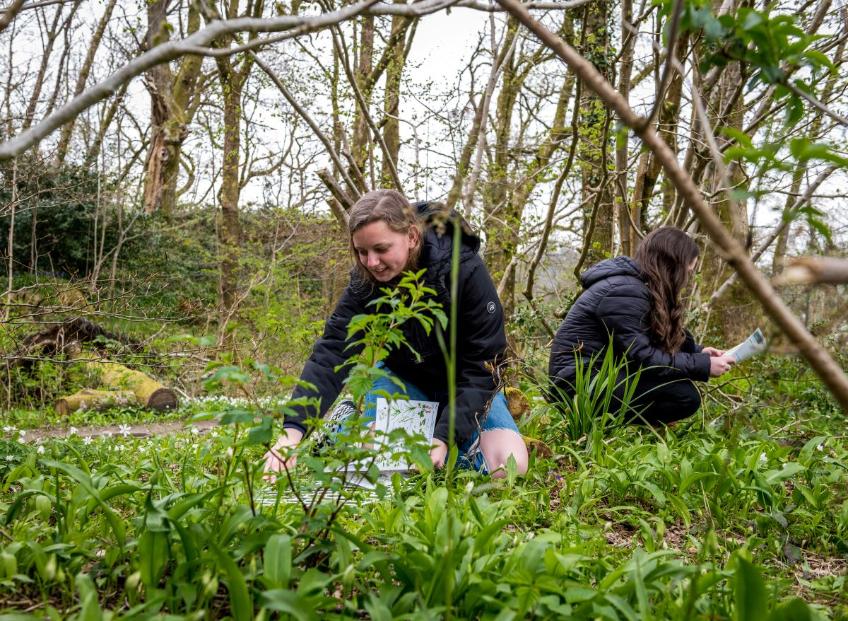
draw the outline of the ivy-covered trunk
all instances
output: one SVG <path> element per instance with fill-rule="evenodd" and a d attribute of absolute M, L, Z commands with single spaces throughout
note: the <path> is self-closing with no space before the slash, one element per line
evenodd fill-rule
<path fill-rule="evenodd" d="M 241 237 L 238 202 L 240 193 L 239 180 L 240 123 L 241 109 L 241 85 L 234 81 L 222 81 L 224 97 L 224 131 L 223 158 L 219 199 L 220 207 L 218 232 L 220 264 L 220 321 L 223 328 L 235 309 L 238 281 L 237 274 L 239 245 Z"/>
<path fill-rule="evenodd" d="M 580 102 L 578 157 L 581 175 L 581 197 L 584 217 L 583 232 L 584 242 L 588 247 L 585 264 L 589 265 L 610 256 L 613 250 L 614 221 L 613 204 L 613 190 L 614 180 L 609 169 L 610 161 L 610 120 L 605 105 L 595 93 L 588 88 L 582 90 Z M 601 0 L 589 4 L 584 7 L 581 52 L 610 81 L 611 75 L 609 29 L 609 4 Z"/>

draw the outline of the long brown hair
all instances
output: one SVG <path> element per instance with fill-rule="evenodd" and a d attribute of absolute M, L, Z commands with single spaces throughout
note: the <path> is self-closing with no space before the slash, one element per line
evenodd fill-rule
<path fill-rule="evenodd" d="M 377 282 L 368 270 L 363 266 L 353 245 L 353 235 L 356 231 L 373 222 L 382 221 L 392 230 L 396 232 L 406 234 L 412 229 L 416 229 L 419 234 L 419 243 L 410 252 L 405 271 L 415 268 L 421 248 L 422 229 L 414 209 L 404 195 L 394 189 L 378 189 L 366 193 L 350 208 L 348 225 L 350 248 L 355 268 L 360 276 L 366 281 Z"/>
<path fill-rule="evenodd" d="M 634 259 L 639 266 L 651 295 L 651 331 L 656 344 L 669 353 L 676 353 L 685 340 L 683 320 L 683 305 L 679 297 L 689 282 L 691 265 L 698 258 L 699 250 L 693 239 L 680 229 L 666 225 L 653 231 L 646 236 L 637 248 Z"/>

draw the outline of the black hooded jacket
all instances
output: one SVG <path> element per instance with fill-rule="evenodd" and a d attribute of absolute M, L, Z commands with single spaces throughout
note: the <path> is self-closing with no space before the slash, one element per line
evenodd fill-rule
<path fill-rule="evenodd" d="M 491 278 L 478 253 L 481 241 L 463 224 L 458 281 L 457 386 L 455 441 L 461 447 L 481 425 L 497 388 L 491 367 L 506 349 L 503 310 Z M 341 392 L 349 367 L 336 368 L 359 350 L 348 347 L 347 326 L 354 315 L 375 312 L 369 302 L 383 295 L 381 288 L 363 280 L 354 269 L 350 282 L 325 326 L 323 335 L 316 343 L 301 375 L 301 379 L 314 385 L 318 391 L 297 387 L 292 398 L 316 397 L 320 399 L 319 412 L 313 407 L 294 407 L 295 415 L 287 416 L 284 425 L 305 431 L 305 418 L 325 414 Z M 432 400 L 441 403 L 433 436 L 447 443 L 449 433 L 447 367 L 437 339 L 438 324 L 427 334 L 418 321 L 406 321 L 401 327 L 408 342 L 420 356 L 420 361 L 406 348 L 393 349 L 383 362 L 393 373 L 422 390 Z M 418 269 L 427 268 L 423 278 L 425 284 L 436 291 L 436 299 L 450 317 L 450 281 L 453 233 L 453 225 L 443 212 L 424 202 L 414 206 L 425 225 Z"/>
<path fill-rule="evenodd" d="M 602 354 L 612 338 L 614 353 L 651 370 L 652 375 L 669 380 L 683 378 L 701 381 L 709 380 L 710 359 L 687 331 L 686 339 L 679 352 L 671 354 L 657 346 L 651 337 L 650 323 L 651 297 L 638 266 L 630 257 L 622 256 L 599 262 L 582 274 L 581 281 L 584 289 L 570 310 L 554 338 L 549 365 L 549 378 L 558 389 L 572 394 L 576 363 L 575 355 L 579 355 L 586 366 L 594 354 Z"/>

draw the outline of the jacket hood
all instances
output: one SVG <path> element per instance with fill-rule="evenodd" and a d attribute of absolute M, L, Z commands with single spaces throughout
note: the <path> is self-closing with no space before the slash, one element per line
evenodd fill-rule
<path fill-rule="evenodd" d="M 630 276 L 642 280 L 642 275 L 638 266 L 630 257 L 624 256 L 620 256 L 614 258 L 601 261 L 592 266 L 583 273 L 580 278 L 583 289 L 588 288 L 597 282 L 615 276 Z"/>
<path fill-rule="evenodd" d="M 454 228 L 457 224 L 461 227 L 461 256 L 464 258 L 478 253 L 481 245 L 480 239 L 462 216 L 454 210 L 447 210 L 444 204 L 436 202 L 420 202 L 412 204 L 424 225 L 423 246 L 421 260 L 424 265 L 432 265 L 451 260 Z"/>

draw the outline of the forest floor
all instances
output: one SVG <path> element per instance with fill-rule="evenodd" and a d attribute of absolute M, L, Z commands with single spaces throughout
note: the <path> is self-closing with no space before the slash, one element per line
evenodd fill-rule
<path fill-rule="evenodd" d="M 262 453 L 281 430 L 268 402 L 224 398 L 189 400 L 177 410 L 160 414 L 135 409 L 76 413 L 62 420 L 49 410 L 15 410 L 4 415 L 0 451 L 0 619 L 71 618 L 266 618 L 275 614 L 301 619 L 346 618 L 442 618 L 449 607 L 457 618 L 693 619 L 848 619 L 848 445 L 843 414 L 804 367 L 794 359 L 766 358 L 741 365 L 719 391 L 709 388 L 704 410 L 671 428 L 610 427 L 601 434 L 575 435 L 567 418 L 529 391 L 532 407 L 518 422 L 524 435 L 544 442 L 551 455 L 532 452 L 529 474 L 499 480 L 467 470 L 428 472 L 424 447 L 413 444 L 407 457 L 425 469 L 421 474 L 375 480 L 375 491 L 346 486 L 337 472 L 366 454 L 350 445 L 315 454 L 305 445 L 293 472 L 271 484 L 262 477 Z"/>

